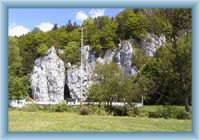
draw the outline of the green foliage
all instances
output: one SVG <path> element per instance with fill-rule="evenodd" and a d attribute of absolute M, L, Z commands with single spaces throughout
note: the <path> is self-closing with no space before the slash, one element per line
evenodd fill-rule
<path fill-rule="evenodd" d="M 22 56 L 21 58 L 20 54 L 20 50 L 18 46 L 18 42 L 16 38 L 12 37 L 9 37 L 9 43 L 8 48 L 9 46 L 8 61 L 8 76 L 9 74 L 8 83 L 9 84 L 8 86 L 9 98 L 12 99 L 22 99 L 28 96 L 29 82 L 29 80 L 27 76 L 21 76 Z"/>
<path fill-rule="evenodd" d="M 98 81 L 90 87 L 89 92 L 89 100 L 93 101 L 106 102 L 107 102 L 107 105 L 111 106 L 113 101 L 121 101 L 130 100 L 132 95 L 133 94 L 131 90 L 132 90 L 131 79 L 128 78 L 124 76 L 123 70 L 116 64 L 112 62 L 108 62 L 110 63 L 100 64 L 99 63 L 96 67 L 95 72 L 98 75 L 94 77 L 94 80 Z"/>
<path fill-rule="evenodd" d="M 143 21 L 145 25 L 145 28 L 147 32 L 152 33 L 159 36 L 163 34 L 165 33 L 163 32 L 169 32 L 167 31 L 171 30 L 171 26 L 170 24 L 165 18 L 162 13 L 163 10 L 159 9 L 145 9 L 145 11 L 143 11 Z"/>
<path fill-rule="evenodd" d="M 139 116 L 145 117 L 147 115 L 145 114 L 140 112 L 139 108 L 134 106 L 135 105 L 128 105 L 127 108 L 127 112 L 128 116 L 134 117 Z"/>
<path fill-rule="evenodd" d="M 8 88 L 9 96 L 10 99 L 23 99 L 28 96 L 28 91 L 30 87 L 29 86 L 29 78 L 26 76 L 21 77 L 13 76 L 9 76 Z"/>
<path fill-rule="evenodd" d="M 181 111 L 177 114 L 176 118 L 179 119 L 187 120 L 188 119 L 192 119 L 192 115 L 191 112 L 182 111 L 181 113 Z"/>
<path fill-rule="evenodd" d="M 78 63 L 76 62 L 80 62 L 80 46 L 79 42 L 76 42 L 72 41 L 71 43 L 70 41 L 64 49 L 65 56 L 64 60 L 65 62 L 69 62 L 73 64 Z"/>
<path fill-rule="evenodd" d="M 137 13 L 132 9 L 126 9 L 124 10 L 116 16 L 116 21 L 117 21 L 119 25 L 118 28 L 118 33 L 121 39 L 127 39 L 132 38 L 140 40 L 141 39 L 146 35 L 146 33 L 142 19 L 142 15 L 139 14 L 141 13 Z"/>
<path fill-rule="evenodd" d="M 108 112 L 106 110 L 104 106 L 97 105 L 99 106 L 95 105 L 88 105 L 90 112 L 90 114 L 97 115 L 108 115 Z"/>
<path fill-rule="evenodd" d="M 58 104 L 55 106 L 55 111 L 58 112 L 64 112 L 68 111 L 68 106 L 66 104 L 62 103 Z"/>
<path fill-rule="evenodd" d="M 149 117 L 152 118 L 163 118 L 167 119 L 171 118 L 176 119 L 191 119 L 191 113 L 187 112 L 184 110 L 174 106 L 164 106 L 166 107 L 162 107 L 158 108 L 155 112 L 149 112 Z"/>
<path fill-rule="evenodd" d="M 115 116 L 128 116 L 128 108 L 125 106 L 111 106 L 113 107 L 109 107 L 107 111 L 111 112 L 109 113 L 112 114 Z"/>
<path fill-rule="evenodd" d="M 107 111 L 111 114 L 115 116 L 127 116 L 134 117 L 139 116 L 146 117 L 149 115 L 145 112 L 141 112 L 140 109 L 133 105 L 125 105 L 123 106 L 117 106 L 107 107 Z"/>
<path fill-rule="evenodd" d="M 148 62 L 150 58 L 146 55 L 143 53 L 142 53 L 141 49 L 137 48 L 135 48 L 135 53 L 133 57 L 133 60 L 132 61 L 134 66 L 135 66 L 139 69 L 146 63 Z"/>
<path fill-rule="evenodd" d="M 178 54 L 173 53 L 173 47 L 171 43 L 166 44 L 166 46 L 159 49 L 158 50 L 155 57 L 145 63 L 141 68 L 141 74 L 149 79 L 154 82 L 151 92 L 148 96 L 150 100 L 147 101 L 153 104 L 157 103 L 160 104 L 164 104 L 167 102 L 171 104 L 183 104 L 184 98 L 188 96 L 189 97 L 191 97 L 191 41 L 190 43 L 191 39 L 192 38 L 182 37 L 177 40 L 177 46 L 176 50 Z M 182 91 L 183 87 L 181 85 L 183 84 L 180 79 L 181 74 L 182 75 L 182 79 L 185 79 L 184 84 L 187 88 L 184 92 L 182 95 Z M 180 72 L 180 68 L 181 70 L 182 68 L 181 73 Z M 176 67 L 179 65 L 179 68 Z"/>
<path fill-rule="evenodd" d="M 44 44 L 40 44 L 37 48 L 37 53 L 40 55 L 38 56 L 42 56 L 45 55 L 46 51 L 47 53 L 48 47 Z"/>
<path fill-rule="evenodd" d="M 83 27 L 85 30 L 85 42 L 86 44 L 90 44 L 93 49 L 96 53 L 96 55 L 100 55 L 104 54 L 106 50 L 111 48 L 115 48 L 117 41 L 118 40 L 116 32 L 118 24 L 117 23 L 117 22 L 106 16 L 101 16 L 103 17 L 100 17 L 93 19 L 90 18 L 84 21 L 83 26 Z"/>
<path fill-rule="evenodd" d="M 20 50 L 18 46 L 18 42 L 16 38 L 12 37 L 7 38 L 9 39 L 8 46 L 9 51 L 8 52 L 8 69 L 9 75 L 13 75 L 11 76 L 19 74 L 21 66 L 22 66 L 22 57 L 20 55 Z"/>
<path fill-rule="evenodd" d="M 133 99 L 137 99 L 137 100 L 141 101 L 141 98 L 145 98 L 144 99 L 148 98 L 149 94 L 154 90 L 154 86 L 155 84 L 153 80 L 149 78 L 144 75 L 140 74 L 136 74 L 131 77 L 132 78 L 132 82 L 133 86 L 132 84 L 133 89 L 132 91 L 134 94 L 135 95 Z"/>

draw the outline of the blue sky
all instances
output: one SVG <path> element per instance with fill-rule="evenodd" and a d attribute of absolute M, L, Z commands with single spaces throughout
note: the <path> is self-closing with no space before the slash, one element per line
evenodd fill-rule
<path fill-rule="evenodd" d="M 118 13 L 124 9 L 120 8 L 105 8 L 101 9 L 87 8 L 78 8 L 80 9 L 74 8 L 61 8 L 57 9 L 53 8 L 25 8 L 10 8 L 9 11 L 9 35 L 14 35 L 19 36 L 23 34 L 25 34 L 33 29 L 34 27 L 38 27 L 45 32 L 50 30 L 55 23 L 57 23 L 58 27 L 59 27 L 66 24 L 69 19 L 73 22 L 71 23 L 76 22 L 77 24 L 81 24 L 83 20 L 89 17 L 105 16 L 114 16 Z"/>

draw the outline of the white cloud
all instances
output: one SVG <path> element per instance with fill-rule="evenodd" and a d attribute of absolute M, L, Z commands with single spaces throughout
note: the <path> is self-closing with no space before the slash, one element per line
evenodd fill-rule
<path fill-rule="evenodd" d="M 88 15 L 81 11 L 79 11 L 76 15 L 76 20 L 81 21 L 83 21 L 88 18 Z"/>
<path fill-rule="evenodd" d="M 93 18 L 99 17 L 104 15 L 105 9 L 91 9 L 89 13 L 89 15 Z"/>
<path fill-rule="evenodd" d="M 11 27 L 9 29 L 9 36 L 18 36 L 19 38 L 19 36 L 27 34 L 29 31 L 29 29 L 25 27 L 20 25 L 16 26 L 11 25 Z"/>
<path fill-rule="evenodd" d="M 54 26 L 54 25 L 48 22 L 43 22 L 37 26 L 41 31 L 46 32 L 51 30 Z"/>

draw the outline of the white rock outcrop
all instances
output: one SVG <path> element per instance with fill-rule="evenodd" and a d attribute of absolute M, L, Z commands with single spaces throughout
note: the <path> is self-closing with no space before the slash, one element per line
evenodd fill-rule
<path fill-rule="evenodd" d="M 159 37 L 153 34 L 147 34 L 147 35 L 143 41 L 142 42 L 142 49 L 144 53 L 151 57 L 153 57 L 156 52 L 157 49 L 166 43 L 166 39 L 164 35 L 159 36 Z"/>
<path fill-rule="evenodd" d="M 134 39 L 129 39 L 131 40 L 126 40 L 121 42 L 118 46 L 118 47 L 114 49 L 110 49 L 106 51 L 104 56 L 96 57 L 95 56 L 90 46 L 84 46 L 80 49 L 82 49 L 82 67 L 77 65 L 73 66 L 70 65 L 67 71 L 67 78 L 66 83 L 69 87 L 70 95 L 73 99 L 80 100 L 81 97 L 83 101 L 87 98 L 87 96 L 89 87 L 95 82 L 93 81 L 92 80 L 92 76 L 95 75 L 94 70 L 96 64 L 99 63 L 103 64 L 103 63 L 107 62 L 112 61 L 116 63 L 125 70 L 124 71 L 124 72 L 126 76 L 130 76 L 139 71 L 138 70 L 135 66 L 132 65 L 132 58 L 135 52 Z M 151 57 L 155 54 L 156 50 L 163 45 L 166 41 L 165 36 L 162 36 L 158 37 L 152 34 L 148 34 L 144 40 L 139 45 L 143 52 L 144 53 Z"/>
<path fill-rule="evenodd" d="M 87 97 L 88 90 L 92 83 L 91 78 L 94 73 L 94 68 L 96 63 L 96 59 L 90 47 L 90 46 L 86 45 L 88 46 L 84 46 L 80 49 L 82 49 L 82 54 L 81 59 L 82 57 L 81 65 L 72 65 L 72 66 L 68 68 L 67 72 L 67 76 L 66 83 L 68 85 L 69 89 L 70 95 L 72 98 L 80 101 L 81 98 L 84 101 Z"/>
<path fill-rule="evenodd" d="M 45 56 L 40 57 L 35 60 L 35 65 L 31 74 L 30 82 L 31 82 L 32 95 L 34 100 L 40 102 L 62 102 L 64 99 L 64 93 L 65 75 L 65 71 L 64 62 L 56 55 L 56 51 L 53 46 L 52 48 L 49 49 L 45 55 Z"/>
<path fill-rule="evenodd" d="M 65 66 L 63 61 L 57 56 L 54 48 L 49 49 L 45 56 L 36 59 L 34 68 L 32 73 L 30 81 L 31 81 L 32 94 L 35 101 L 44 102 L 60 102 L 64 100 L 64 88 L 65 84 L 67 84 L 71 98 L 80 101 L 81 98 L 83 102 L 87 98 L 89 87 L 95 82 L 91 79 L 95 75 L 94 70 L 97 63 L 103 63 L 112 61 L 114 62 L 124 69 L 125 76 L 130 76 L 139 71 L 132 63 L 136 44 L 141 48 L 142 52 L 146 54 L 151 57 L 155 54 L 156 50 L 163 45 L 166 41 L 165 36 L 158 37 L 152 34 L 148 34 L 144 40 L 140 42 L 136 42 L 134 39 L 126 40 L 122 41 L 115 49 L 110 49 L 106 51 L 104 56 L 95 57 L 95 54 L 89 45 L 81 47 L 81 65 L 72 65 L 68 62 Z M 67 71 L 65 76 L 65 67 Z M 59 54 L 63 51 L 59 50 Z"/>
<path fill-rule="evenodd" d="M 124 72 L 126 76 L 130 76 L 134 74 L 136 71 L 137 73 L 137 69 L 133 66 L 132 65 L 132 58 L 135 52 L 134 50 L 134 46 L 131 40 L 127 40 L 122 42 L 119 44 L 119 46 L 118 50 L 114 58 L 114 61 L 120 66 L 124 69 Z"/>

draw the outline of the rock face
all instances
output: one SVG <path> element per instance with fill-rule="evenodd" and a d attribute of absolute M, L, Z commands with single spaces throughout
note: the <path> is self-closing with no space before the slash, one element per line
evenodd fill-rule
<path fill-rule="evenodd" d="M 166 39 L 164 35 L 163 35 L 159 37 L 152 34 L 147 34 L 147 35 L 143 41 L 142 42 L 142 48 L 143 52 L 147 54 L 149 56 L 153 57 L 157 49 L 162 46 L 162 45 L 166 43 Z"/>
<path fill-rule="evenodd" d="M 69 89 L 71 97 L 74 99 L 80 100 L 81 97 L 84 101 L 87 97 L 87 95 L 89 87 L 93 84 L 93 82 L 91 78 L 94 74 L 94 68 L 97 62 L 98 63 L 103 63 L 107 62 L 112 61 L 116 63 L 125 70 L 124 71 L 124 72 L 126 76 L 130 76 L 137 72 L 138 71 L 136 67 L 132 65 L 132 58 L 135 52 L 134 50 L 135 46 L 134 44 L 134 40 L 127 40 L 121 42 L 116 49 L 111 49 L 106 51 L 105 55 L 100 57 L 96 58 L 90 46 L 83 46 L 82 51 L 82 57 L 81 55 L 82 61 L 82 67 L 77 65 L 75 66 L 71 66 L 67 71 L 67 77 L 66 84 L 68 84 Z M 148 55 L 152 57 L 155 53 L 157 49 L 163 45 L 166 41 L 165 37 L 163 36 L 158 37 L 152 34 L 148 34 L 144 40 L 140 44 L 140 46 L 143 52 Z"/>
<path fill-rule="evenodd" d="M 84 46 L 80 49 L 82 49 L 82 54 L 81 59 L 82 57 L 81 65 L 79 66 L 75 65 L 70 67 L 67 71 L 67 77 L 66 84 L 68 85 L 71 97 L 74 99 L 80 100 L 80 99 L 84 100 L 86 99 L 89 87 L 92 83 L 91 79 L 94 69 L 96 61 L 95 63 L 95 61 L 96 59 L 90 47 L 91 46 Z"/>
<path fill-rule="evenodd" d="M 35 65 L 33 71 L 32 71 L 30 80 L 31 84 L 32 94 L 33 98 L 35 101 L 46 102 L 60 102 L 64 100 L 64 94 L 65 74 L 65 70 L 64 63 L 56 54 L 54 47 L 51 47 L 47 52 L 45 56 L 37 58 L 35 61 Z"/>
<path fill-rule="evenodd" d="M 132 65 L 132 57 L 134 54 L 134 46 L 131 40 L 126 40 L 128 41 L 124 41 L 119 44 L 119 48 L 118 52 L 115 57 L 114 60 L 114 61 L 124 69 L 124 72 L 126 76 L 130 76 L 134 74 L 136 71 L 137 73 L 137 69 L 133 66 Z"/>
<path fill-rule="evenodd" d="M 125 76 L 130 76 L 139 71 L 135 66 L 132 65 L 132 58 L 135 52 L 135 42 L 141 48 L 142 52 L 152 57 L 155 53 L 157 49 L 163 45 L 166 41 L 165 37 L 163 36 L 158 37 L 152 34 L 148 34 L 144 40 L 140 43 L 136 42 L 132 39 L 123 41 L 119 44 L 117 48 L 113 49 L 110 49 L 106 51 L 104 56 L 95 57 L 95 52 L 92 51 L 90 46 L 83 46 L 81 49 L 81 65 L 72 65 L 68 62 L 64 67 L 64 62 L 57 56 L 54 48 L 49 49 L 45 56 L 35 59 L 35 65 L 33 71 L 31 75 L 31 82 L 32 94 L 35 101 L 48 102 L 61 102 L 64 98 L 64 88 L 65 84 L 67 84 L 71 98 L 80 101 L 79 99 L 86 100 L 88 92 L 89 87 L 95 82 L 91 80 L 94 74 L 95 76 L 94 70 L 96 63 L 103 63 L 112 61 L 114 62 L 124 69 Z M 67 74 L 65 76 L 65 66 L 67 70 Z"/>

